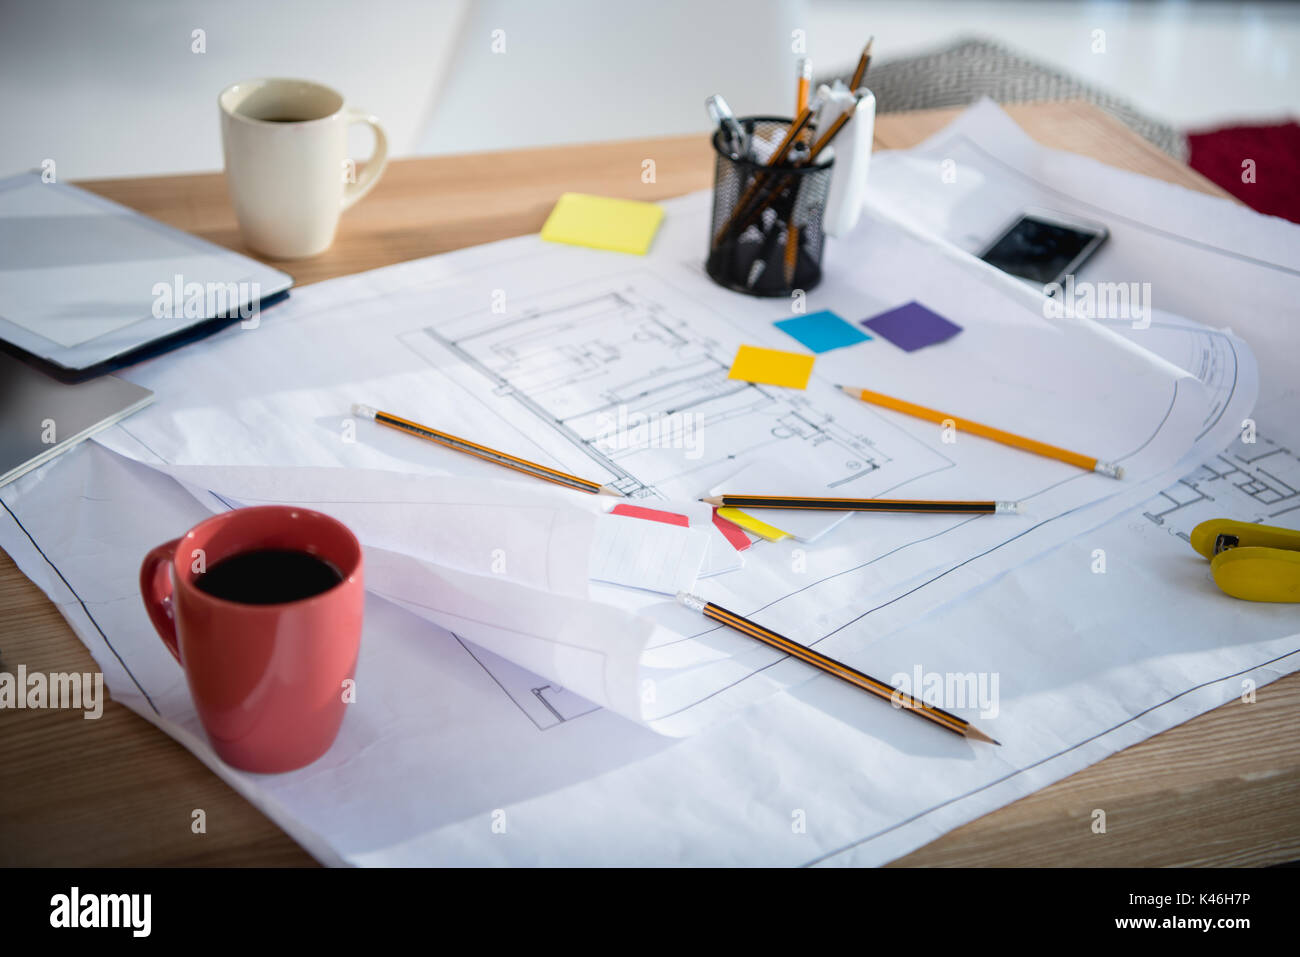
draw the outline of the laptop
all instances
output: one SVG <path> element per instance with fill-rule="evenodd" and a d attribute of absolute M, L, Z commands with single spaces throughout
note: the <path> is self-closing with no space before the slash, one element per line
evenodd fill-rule
<path fill-rule="evenodd" d="M 113 424 L 148 404 L 154 398 L 151 391 L 113 376 L 104 376 L 74 385 L 56 381 L 30 365 L 13 357 L 0 353 L 0 487 L 65 451 L 96 432 Z"/>

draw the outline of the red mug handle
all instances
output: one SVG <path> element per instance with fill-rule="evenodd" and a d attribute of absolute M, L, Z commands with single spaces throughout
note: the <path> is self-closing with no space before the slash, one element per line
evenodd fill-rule
<path fill-rule="evenodd" d="M 175 623 L 171 576 L 167 567 L 173 559 L 180 540 L 179 538 L 153 548 L 144 558 L 140 571 L 140 590 L 147 613 L 163 642 L 179 663 L 181 662 Z"/>

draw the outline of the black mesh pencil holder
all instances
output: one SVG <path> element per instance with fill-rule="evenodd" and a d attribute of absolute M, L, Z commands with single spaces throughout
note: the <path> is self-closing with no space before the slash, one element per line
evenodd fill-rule
<path fill-rule="evenodd" d="M 774 297 L 787 296 L 795 289 L 812 290 L 822 279 L 821 262 L 825 238 L 822 224 L 830 183 L 832 163 L 799 167 L 790 164 L 801 154 L 794 150 L 782 165 L 766 166 L 753 157 L 733 158 L 719 129 L 712 138 L 716 156 L 711 229 L 706 271 L 715 282 L 729 289 L 756 296 Z M 751 117 L 738 120 L 751 141 L 767 140 L 776 148 L 792 121 L 776 117 Z"/>

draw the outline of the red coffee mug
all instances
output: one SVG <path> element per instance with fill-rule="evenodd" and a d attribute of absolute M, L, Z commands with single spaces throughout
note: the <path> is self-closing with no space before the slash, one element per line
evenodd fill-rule
<path fill-rule="evenodd" d="M 323 755 L 335 740 L 346 709 L 345 681 L 354 677 L 360 641 L 364 601 L 362 549 L 349 528 L 323 513 L 287 506 L 243 508 L 206 519 L 180 538 L 152 549 L 140 569 L 140 586 L 146 609 L 164 643 L 182 666 L 201 721 L 217 754 L 231 766 L 254 772 L 281 772 L 303 767 Z M 343 575 L 339 584 L 311 597 L 278 604 L 248 604 L 218 598 L 199 589 L 195 583 L 203 571 L 230 556 L 268 549 L 304 552 L 329 562 Z"/>

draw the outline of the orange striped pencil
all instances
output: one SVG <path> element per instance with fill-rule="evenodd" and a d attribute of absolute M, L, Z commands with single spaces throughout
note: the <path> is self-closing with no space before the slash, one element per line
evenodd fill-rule
<path fill-rule="evenodd" d="M 705 497 L 700 500 L 714 507 L 731 507 L 744 509 L 765 508 L 784 509 L 889 512 L 1016 514 L 1019 510 L 1017 502 L 988 500 L 929 500 L 866 498 L 839 498 L 738 494 L 727 494 Z"/>
<path fill-rule="evenodd" d="M 847 386 L 839 386 L 845 393 L 866 402 L 939 424 L 950 422 L 956 429 L 1045 457 L 1051 458 L 1120 480 L 1124 475 L 1122 466 L 979 423 L 869 390 Z"/>
<path fill-rule="evenodd" d="M 353 413 L 360 417 L 373 420 L 377 423 L 540 479 L 590 494 L 599 494 L 622 497 L 622 493 L 614 488 L 530 461 L 412 421 L 362 404 L 354 404 Z"/>
<path fill-rule="evenodd" d="M 950 732 L 966 737 L 994 744 L 1001 744 L 960 717 L 926 703 L 915 697 L 779 634 L 733 612 L 686 592 L 679 592 L 676 597 L 681 604 L 709 618 L 785 653 L 932 722 Z"/>

